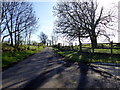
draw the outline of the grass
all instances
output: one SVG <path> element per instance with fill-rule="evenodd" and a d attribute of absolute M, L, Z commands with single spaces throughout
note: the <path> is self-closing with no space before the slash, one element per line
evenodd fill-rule
<path fill-rule="evenodd" d="M 12 64 L 13 63 L 18 62 L 22 60 L 30 55 L 38 52 L 44 49 L 42 46 L 38 48 L 37 46 L 30 46 L 30 50 L 18 51 L 12 51 L 2 52 L 2 67 L 6 67 Z"/>
<path fill-rule="evenodd" d="M 94 52 L 101 53 L 109 53 L 110 55 L 111 51 L 110 49 L 94 49 Z M 92 51 L 93 50 L 89 49 L 88 48 L 92 48 L 88 45 L 83 45 L 83 47 L 85 46 L 87 48 L 83 48 L 82 49 L 83 51 L 88 52 Z M 120 49 L 112 49 L 114 55 L 115 54 L 120 54 Z M 77 48 L 78 47 L 79 49 L 79 46 L 74 46 L 74 48 Z M 76 49 L 76 50 L 77 50 L 78 49 Z"/>
<path fill-rule="evenodd" d="M 90 62 L 95 62 L 108 63 L 120 63 L 120 56 L 116 56 L 112 55 L 114 56 L 104 55 L 94 55 L 93 57 L 92 55 Z"/>
<path fill-rule="evenodd" d="M 82 44 L 82 46 L 87 48 L 88 46 L 88 48 L 91 47 L 91 44 Z"/>
<path fill-rule="evenodd" d="M 94 52 L 99 53 L 106 53 L 111 54 L 111 50 L 109 49 L 94 49 Z M 113 49 L 112 52 L 113 50 L 113 54 L 120 54 L 120 49 Z M 83 48 L 81 49 L 85 52 L 91 52 L 92 50 L 91 49 Z"/>
<path fill-rule="evenodd" d="M 109 55 L 105 55 L 103 54 L 104 55 L 99 54 L 98 56 L 98 54 L 94 55 L 87 53 L 80 53 L 76 51 L 61 51 L 57 49 L 53 49 L 57 51 L 57 53 L 66 58 L 69 60 L 76 62 L 82 62 L 89 63 L 96 62 L 109 63 L 120 63 L 120 56 L 113 56 L 115 55 L 111 56 Z"/>
<path fill-rule="evenodd" d="M 111 50 L 109 49 L 95 49 L 95 52 L 106 53 L 111 53 Z M 113 54 L 120 54 L 120 49 L 113 49 Z"/>

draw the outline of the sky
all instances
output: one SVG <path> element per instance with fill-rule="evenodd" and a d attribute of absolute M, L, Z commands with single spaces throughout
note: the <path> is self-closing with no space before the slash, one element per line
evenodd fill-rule
<path fill-rule="evenodd" d="M 44 32 L 47 36 L 48 35 L 49 40 L 51 37 L 54 26 L 55 17 L 53 15 L 53 6 L 57 3 L 55 2 L 34 2 L 33 5 L 33 7 L 36 13 L 36 17 L 40 19 L 39 20 L 38 24 L 40 25 L 38 29 L 37 27 L 37 32 L 35 32 L 32 38 L 32 40 L 39 40 L 37 36 L 38 34 L 39 36 L 40 32 Z"/>
<path fill-rule="evenodd" d="M 38 24 L 40 25 L 39 28 L 38 27 L 36 33 L 35 31 L 32 37 L 32 40 L 36 41 L 40 41 L 39 40 L 37 36 L 38 34 L 39 36 L 40 32 L 43 32 L 48 35 L 49 39 L 51 39 L 51 37 L 54 27 L 55 17 L 53 15 L 53 6 L 57 5 L 56 4 L 55 0 L 54 1 L 48 0 L 43 1 L 45 0 L 35 0 L 33 3 L 33 7 L 36 13 L 36 17 L 40 18 L 39 19 L 39 20 Z M 113 4 L 111 3 L 115 3 L 116 4 L 116 6 L 119 0 L 97 0 L 100 5 L 106 7 L 104 8 L 108 8 Z M 118 33 L 114 32 L 115 33 L 115 37 L 113 37 L 113 41 L 115 42 L 119 41 L 117 40 L 118 38 L 117 34 Z"/>

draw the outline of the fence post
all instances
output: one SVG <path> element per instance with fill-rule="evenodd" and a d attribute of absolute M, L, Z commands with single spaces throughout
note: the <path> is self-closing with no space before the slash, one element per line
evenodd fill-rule
<path fill-rule="evenodd" d="M 111 55 L 112 57 L 113 51 L 112 52 L 113 45 L 113 41 L 111 41 L 110 44 Z"/>

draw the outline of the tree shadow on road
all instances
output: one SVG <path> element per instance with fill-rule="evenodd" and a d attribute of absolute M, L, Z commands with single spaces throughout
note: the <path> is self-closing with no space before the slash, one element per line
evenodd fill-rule
<path fill-rule="evenodd" d="M 88 79 L 87 74 L 88 74 L 89 66 L 83 63 L 78 62 L 80 63 L 78 64 L 80 69 L 80 76 L 78 85 L 77 90 L 81 89 L 79 88 L 85 88 L 88 83 Z M 83 90 L 84 89 L 82 89 L 82 90 Z"/>
<path fill-rule="evenodd" d="M 37 77 L 28 83 L 22 90 L 30 89 L 35 90 L 36 90 L 46 83 L 47 81 L 48 83 L 49 79 L 52 79 L 50 78 L 57 74 L 59 74 L 65 70 L 66 68 L 71 66 L 72 65 L 68 62 L 66 62 L 66 63 L 62 65 L 52 69 L 46 71 L 42 73 Z"/>

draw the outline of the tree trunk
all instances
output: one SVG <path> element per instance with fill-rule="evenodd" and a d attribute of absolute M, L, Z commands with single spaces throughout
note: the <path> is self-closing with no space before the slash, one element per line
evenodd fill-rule
<path fill-rule="evenodd" d="M 91 40 L 92 48 L 97 48 L 97 37 L 93 37 Z"/>
<path fill-rule="evenodd" d="M 25 44 L 27 44 L 27 29 L 26 31 L 25 40 Z"/>
<path fill-rule="evenodd" d="M 80 36 L 78 37 L 79 41 L 79 52 L 82 52 L 82 44 L 80 40 Z"/>
<path fill-rule="evenodd" d="M 29 37 L 29 46 L 30 44 L 31 34 L 32 32 L 30 30 Z"/>
<path fill-rule="evenodd" d="M 13 42 L 12 33 L 10 33 L 10 34 L 11 46 L 13 46 Z"/>
<path fill-rule="evenodd" d="M 15 49 L 17 45 L 17 37 L 16 33 L 18 32 L 15 32 Z"/>
<path fill-rule="evenodd" d="M 11 27 L 10 37 L 11 39 L 11 46 L 13 46 L 13 40 L 12 36 L 13 26 L 13 13 L 11 14 L 10 15 L 11 21 L 10 19 L 11 23 L 10 21 L 11 25 L 10 27 Z"/>
<path fill-rule="evenodd" d="M 17 44 L 18 48 L 20 44 L 20 35 L 18 31 L 18 46 Z"/>

